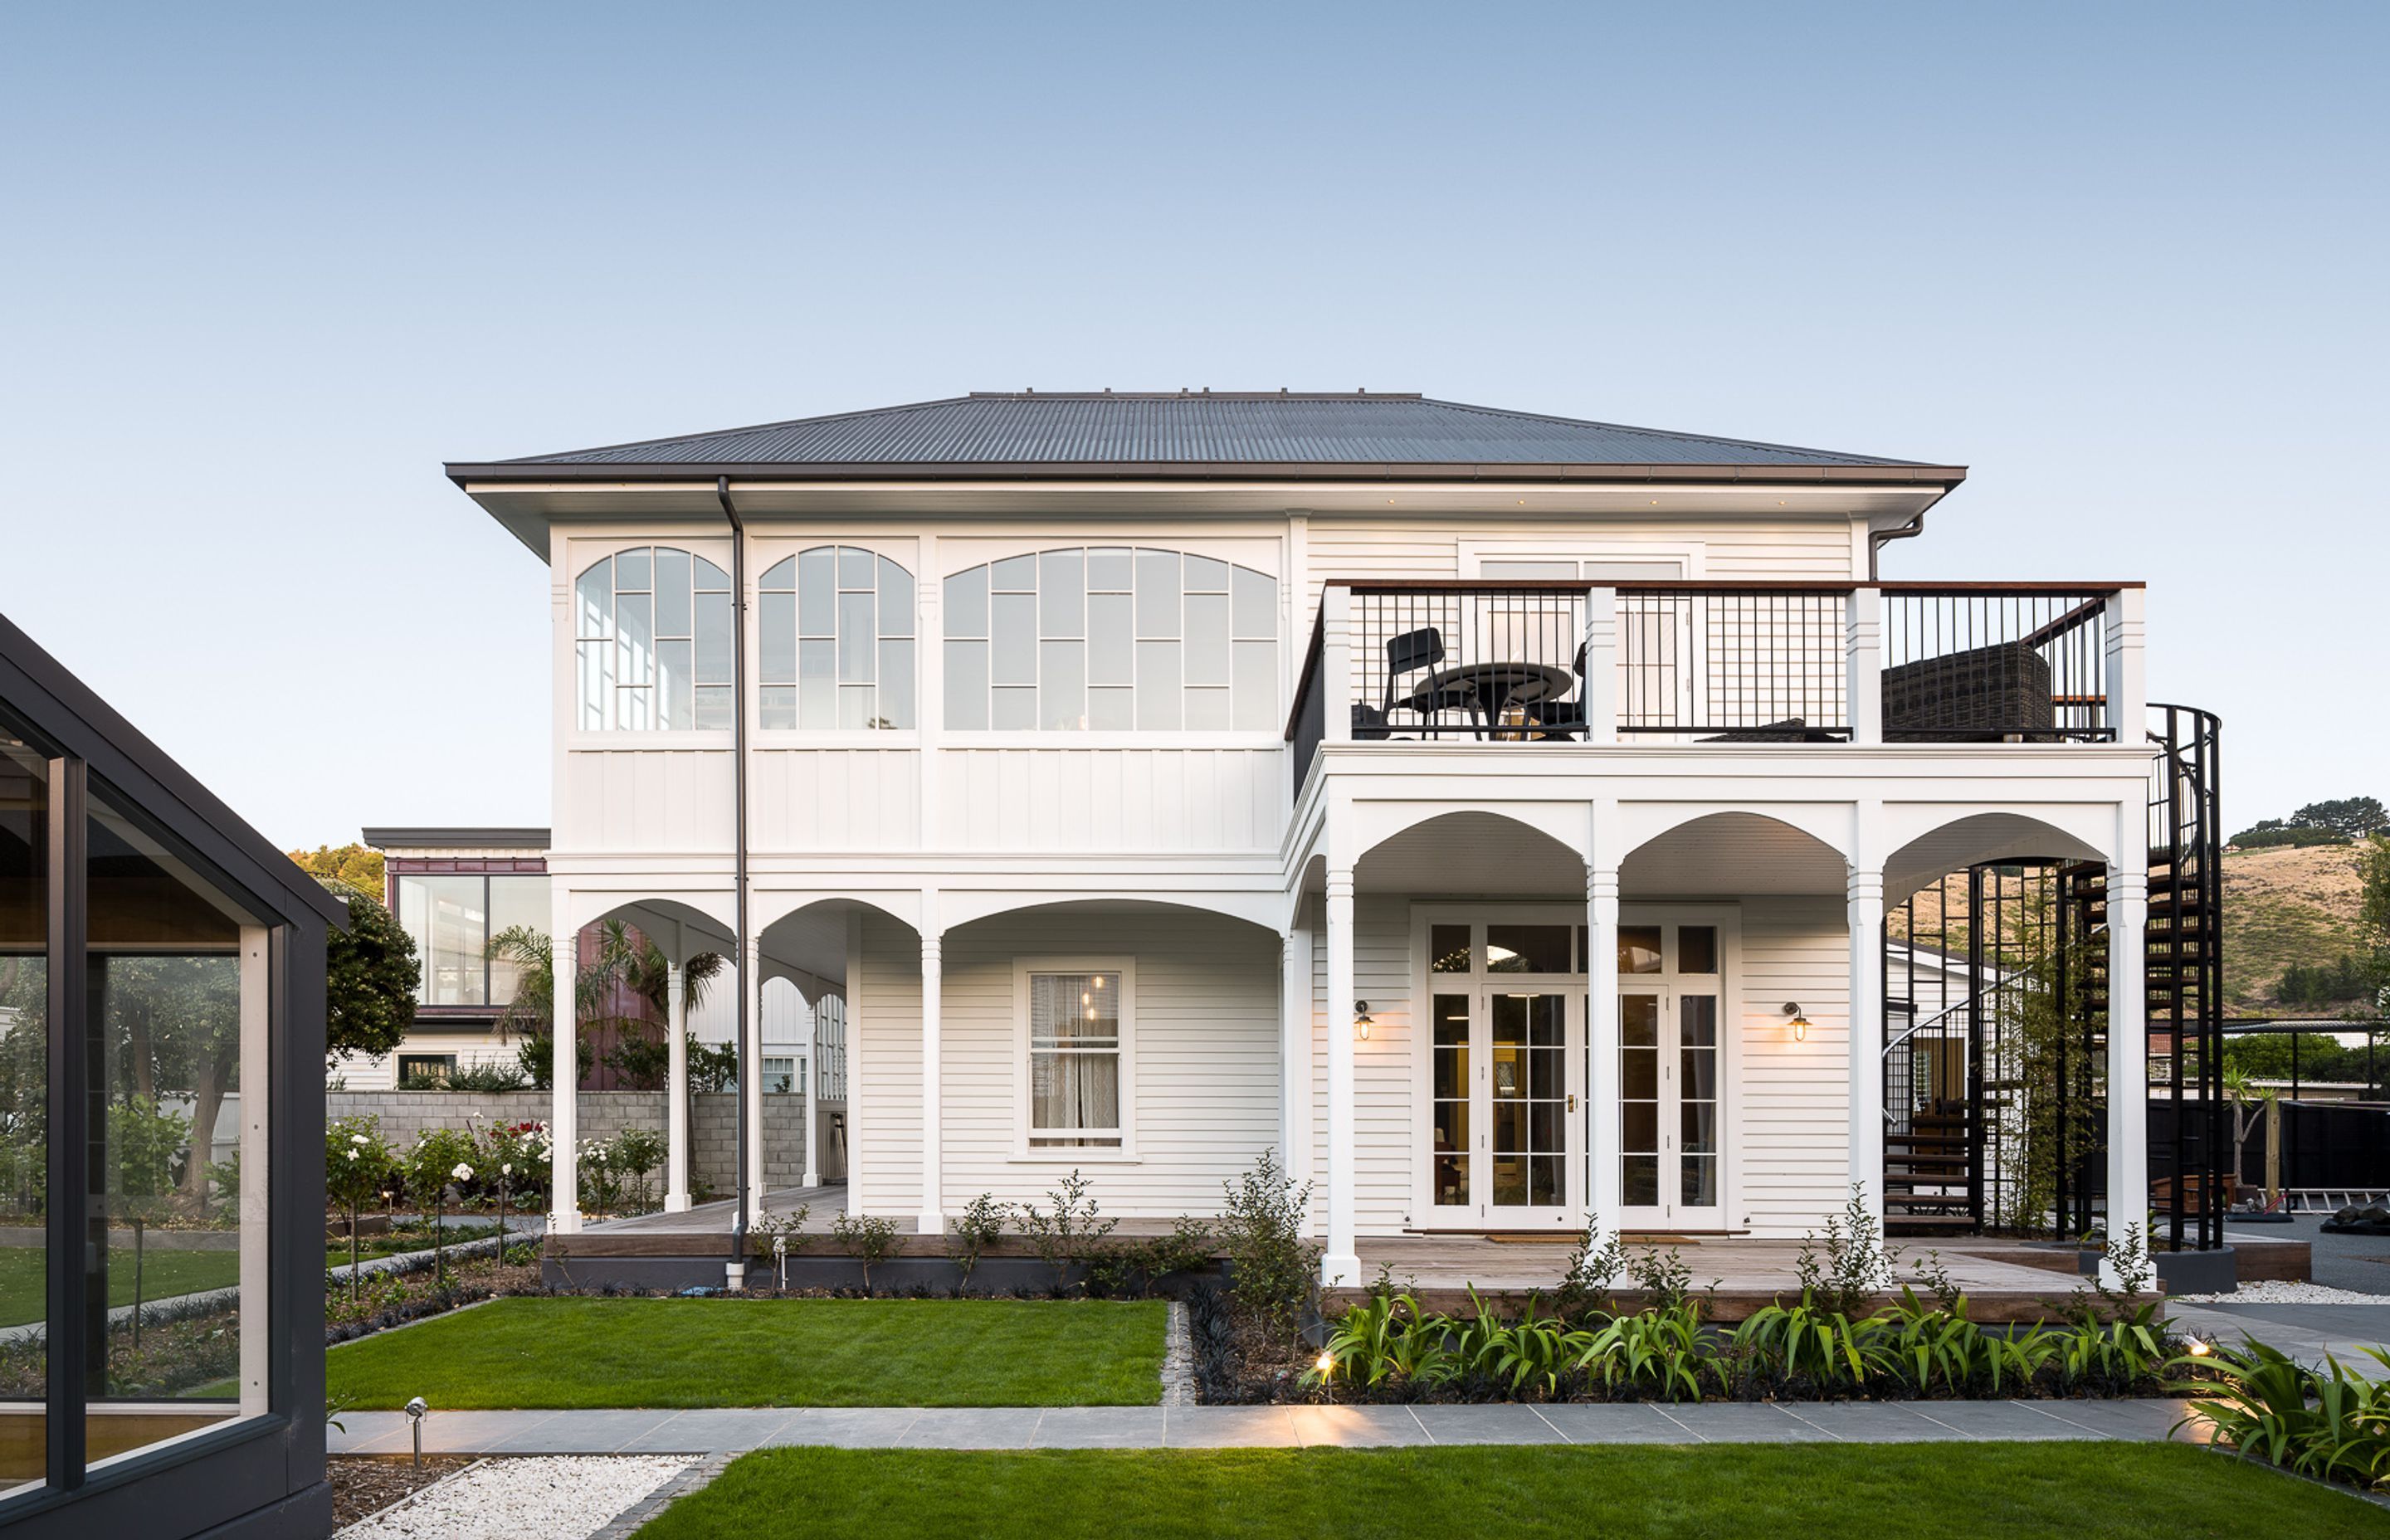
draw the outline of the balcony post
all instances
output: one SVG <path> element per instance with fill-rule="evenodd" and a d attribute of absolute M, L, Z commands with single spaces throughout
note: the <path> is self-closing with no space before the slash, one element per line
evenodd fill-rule
<path fill-rule="evenodd" d="M 1597 586 L 1587 591 L 1583 646 L 1583 674 L 1580 687 L 1585 720 L 1585 742 L 1612 745 L 1618 741 L 1618 627 L 1617 589 L 1610 586 Z"/>
<path fill-rule="evenodd" d="M 2100 1277 L 2110 1288 L 2123 1287 L 2120 1253 L 2129 1246 L 2138 1251 L 2134 1261 L 2142 1269 L 2151 1265 L 2149 1213 L 2148 1086 L 2148 1036 L 2146 1014 L 2146 932 L 2148 905 L 2145 808 L 2127 802 L 2117 808 L 2122 859 L 2108 867 L 2105 902 L 2108 935 L 2107 1149 L 2106 1250 L 2100 1264 Z"/>
<path fill-rule="evenodd" d="M 577 983 L 579 969 L 578 930 L 572 921 L 572 894 L 560 885 L 552 891 L 551 1109 L 549 1123 L 551 1174 L 550 1233 L 573 1234 L 582 1228 L 578 1204 L 578 1055 Z"/>
<path fill-rule="evenodd" d="M 1352 711 L 1353 681 L 1350 637 L 1351 589 L 1344 584 L 1329 584 L 1322 591 L 1320 688 L 1322 692 L 1323 740 L 1330 743 L 1346 743 L 1353 740 Z"/>
<path fill-rule="evenodd" d="M 2105 608 L 2107 713 L 2117 742 L 2129 744 L 2143 741 L 2147 713 L 2144 665 L 2144 591 L 2138 587 L 2124 587 L 2109 596 Z"/>
<path fill-rule="evenodd" d="M 663 1203 L 664 1213 L 680 1213 L 689 1209 L 688 1067 L 687 1046 L 687 972 L 682 956 L 683 939 L 675 933 L 674 954 L 667 960 L 666 1187 Z M 675 923 L 675 932 L 683 929 Z"/>
<path fill-rule="evenodd" d="M 1881 591 L 1872 585 L 1857 586 L 1845 597 L 1845 706 L 1851 743 L 1875 746 L 1883 742 Z"/>
<path fill-rule="evenodd" d="M 1599 1229 L 1598 1246 L 1618 1233 L 1623 1216 L 1623 1114 L 1619 1083 L 1620 1025 L 1617 978 L 1617 932 L 1621 914 L 1617 851 L 1606 843 L 1601 804 L 1596 804 L 1596 853 L 1587 863 L 1587 1020 L 1586 1092 L 1587 1098 L 1587 1207 Z"/>
<path fill-rule="evenodd" d="M 1350 866 L 1331 866 L 1326 874 L 1325 927 L 1327 947 L 1328 1014 L 1325 1025 L 1328 1066 L 1327 1236 L 1320 1281 L 1330 1287 L 1356 1285 L 1360 1280 L 1356 1244 L 1356 995 L 1354 872 Z"/>
<path fill-rule="evenodd" d="M 1298 1183 L 1308 1180 L 1312 1163 L 1311 1131 L 1311 1076 L 1314 1025 L 1313 978 L 1313 934 L 1304 913 L 1300 910 L 1282 939 L 1281 981 L 1281 1167 L 1287 1177 Z"/>
<path fill-rule="evenodd" d="M 1854 853 L 1846 872 L 1846 920 L 1849 946 L 1848 1029 L 1848 1177 L 1882 1237 L 1885 1212 L 1885 1106 L 1883 1056 L 1885 1042 L 1884 942 L 1885 893 L 1880 837 L 1882 803 L 1863 801 L 1855 808 Z"/>

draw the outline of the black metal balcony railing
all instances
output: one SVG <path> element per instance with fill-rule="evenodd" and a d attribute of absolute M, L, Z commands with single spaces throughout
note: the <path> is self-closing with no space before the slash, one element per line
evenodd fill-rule
<path fill-rule="evenodd" d="M 1868 676 L 1884 742 L 2114 741 L 2108 664 L 2117 585 L 1621 582 L 1603 590 L 1578 582 L 1475 582 L 1342 583 L 1343 678 L 1330 685 L 1324 608 L 1315 625 L 1286 732 L 1302 776 L 1332 726 L 1354 741 L 1461 739 L 1520 744 L 1579 741 L 1838 742 L 1855 736 L 1854 680 Z M 1854 595 L 1872 597 L 1878 623 L 1854 626 Z M 1589 645 L 1606 675 L 1588 679 Z"/>
<path fill-rule="evenodd" d="M 2116 736 L 2110 717 L 2106 660 L 2111 588 L 2028 584 L 1946 585 L 1882 583 L 1882 719 L 1886 741 L 2109 741 Z"/>

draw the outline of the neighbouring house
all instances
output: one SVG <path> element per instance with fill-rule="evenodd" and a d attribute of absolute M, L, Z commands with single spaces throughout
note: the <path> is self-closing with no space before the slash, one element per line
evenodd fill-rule
<path fill-rule="evenodd" d="M 493 951 L 492 941 L 513 928 L 548 935 L 554 917 L 546 859 L 550 830 L 535 828 L 373 827 L 361 831 L 364 843 L 384 853 L 385 903 L 415 943 L 420 969 L 414 1027 L 393 1053 L 336 1060 L 329 1069 L 336 1093 L 371 1094 L 443 1080 L 474 1070 L 520 1071 L 526 1025 L 507 1013 L 518 988 L 520 961 Z M 815 1135 L 811 1177 L 843 1172 L 843 1003 L 834 988 L 768 967 L 761 996 L 762 1088 L 765 1095 L 803 1098 Z M 626 1080 L 608 1060 L 626 1029 L 663 1033 L 669 1015 L 619 983 L 585 1016 L 583 1033 L 592 1050 L 592 1064 L 580 1082 L 584 1092 L 623 1090 Z M 736 969 L 726 967 L 681 1006 L 684 1028 L 700 1043 L 720 1047 L 732 1042 L 736 1017 Z M 618 914 L 634 946 L 646 938 L 680 944 L 669 917 Z M 597 964 L 605 937 L 594 923 L 576 934 L 576 966 L 585 969 Z M 355 1110 L 379 1105 L 358 1099 Z"/>
<path fill-rule="evenodd" d="M 15 1259 L 0 1298 L 0 1529 L 23 1536 L 320 1536 L 331 1527 L 324 1439 L 322 1062 L 326 1041 L 326 942 L 346 908 L 14 626 L 0 619 L 0 1239 Z M 174 1254 L 176 1283 L 160 1280 L 160 1251 Z"/>
<path fill-rule="evenodd" d="M 1034 1200 L 1078 1169 L 1110 1215 L 1202 1213 L 1266 1150 L 1308 1183 L 1326 1282 L 1356 1282 L 1371 1238 L 1578 1230 L 1798 1238 L 1857 1198 L 1872 1219 L 1912 1231 L 2009 1225 L 2076 1235 L 2120 1192 L 2138 1223 L 2156 1169 L 2196 1174 L 2224 1156 L 2205 1111 L 2148 1073 L 2178 1046 L 2216 1072 L 2215 719 L 2144 700 L 2142 588 L 2127 582 L 1882 581 L 1878 548 L 1920 533 L 1963 468 L 1380 394 L 1000 392 L 447 468 L 450 479 L 551 568 L 555 827 L 545 859 L 556 935 L 625 915 L 678 954 L 719 948 L 844 1001 L 851 1208 L 936 1231 L 977 1194 Z M 2037 1079 L 1996 1088 L 2007 1112 L 2046 1097 L 2084 1131 L 2059 1149 L 1997 1126 L 1989 1076 L 1950 1070 L 2013 1062 Z M 1909 951 L 1885 918 L 1931 888 L 1943 930 L 1989 936 L 1988 952 Z M 2221 1241 L 2214 1184 L 2187 1182 L 2159 1215 L 2186 1248 Z M 1928 1015 L 1959 1044 L 1917 1066 L 1886 1051 Z M 1934 979 L 1931 998 L 1888 990 L 1893 969 Z"/>

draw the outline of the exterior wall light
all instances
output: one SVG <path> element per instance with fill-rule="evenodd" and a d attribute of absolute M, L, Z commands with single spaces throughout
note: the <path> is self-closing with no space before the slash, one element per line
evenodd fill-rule
<path fill-rule="evenodd" d="M 1808 1034 L 1810 1024 L 1801 1006 L 1795 1002 L 1787 1002 L 1783 1007 L 1783 1014 L 1787 1017 L 1794 1040 L 1800 1042 L 1805 1042 Z"/>
<path fill-rule="evenodd" d="M 1356 1000 L 1354 1031 L 1356 1041 L 1368 1041 L 1373 1023 L 1368 1002 L 1364 1000 Z"/>

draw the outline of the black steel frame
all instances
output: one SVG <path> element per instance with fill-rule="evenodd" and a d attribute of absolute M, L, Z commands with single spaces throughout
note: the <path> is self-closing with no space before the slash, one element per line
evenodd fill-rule
<path fill-rule="evenodd" d="M 0 1528 L 42 1540 L 105 1534 L 300 1537 L 328 1533 L 331 1508 L 325 1474 L 322 1331 L 325 937 L 346 924 L 345 908 L 15 626 L 0 617 L 0 695 L 13 731 L 46 760 L 45 863 L 50 1059 L 46 1307 L 50 1323 L 105 1316 L 106 1300 L 92 1300 L 80 1259 L 96 1224 L 86 1192 L 93 1127 L 85 845 L 92 798 L 135 823 L 255 916 L 267 929 L 269 1084 L 263 1090 L 268 1121 L 268 1412 L 85 1470 L 84 1411 L 90 1384 L 82 1332 L 48 1334 L 45 1484 L 0 1500 Z"/>

